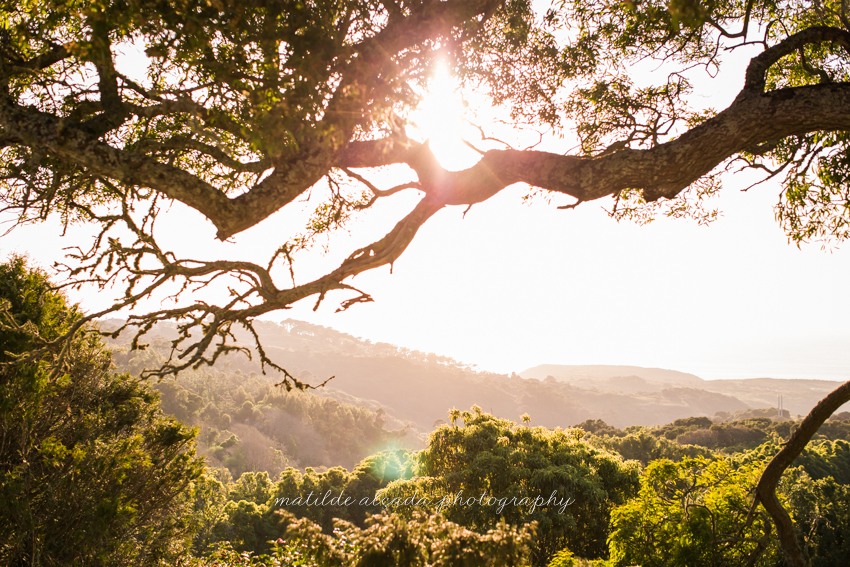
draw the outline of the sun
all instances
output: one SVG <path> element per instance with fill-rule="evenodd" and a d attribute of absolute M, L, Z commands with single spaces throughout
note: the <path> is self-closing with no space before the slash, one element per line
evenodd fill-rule
<path fill-rule="evenodd" d="M 480 155 L 463 142 L 464 132 L 468 132 L 470 128 L 464 119 L 466 110 L 454 79 L 445 64 L 438 64 L 429 82 L 429 90 L 419 107 L 411 115 L 414 128 L 414 137 L 429 141 L 430 148 L 441 165 L 448 170 L 456 171 L 468 168 L 480 159 Z"/>

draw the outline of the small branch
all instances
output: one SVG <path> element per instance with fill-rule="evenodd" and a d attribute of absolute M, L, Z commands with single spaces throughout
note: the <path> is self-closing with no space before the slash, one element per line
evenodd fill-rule
<path fill-rule="evenodd" d="M 583 200 L 579 199 L 574 203 L 566 205 L 558 206 L 557 209 L 562 210 L 567 210 L 576 208 L 578 206 L 584 202 Z"/>
<path fill-rule="evenodd" d="M 398 185 L 386 190 L 381 190 L 362 176 L 354 172 L 347 168 L 341 167 L 342 171 L 346 173 L 350 177 L 366 185 L 375 197 L 384 197 L 389 196 L 406 189 L 421 189 L 420 182 L 412 181 Z M 374 198 L 369 204 L 370 206 L 374 202 Z"/>
<path fill-rule="evenodd" d="M 462 143 L 474 151 L 483 156 L 486 152 L 481 150 L 475 146 L 470 142 L 464 138 L 461 138 Z"/>
<path fill-rule="evenodd" d="M 482 127 L 478 124 L 474 123 L 469 120 L 464 120 L 469 124 L 478 130 L 482 141 L 493 141 L 501 144 L 510 149 L 517 149 L 508 143 L 500 139 L 487 135 Z M 474 147 L 468 142 L 464 139 L 465 140 L 461 140 L 468 145 L 473 149 L 478 152 L 483 154 L 484 153 Z M 536 143 L 532 148 L 537 145 Z M 540 134 L 540 135 L 542 139 L 542 134 Z"/>
<path fill-rule="evenodd" d="M 152 100 L 159 102 L 164 102 L 164 99 L 160 96 L 145 89 L 137 83 L 123 74 L 116 72 L 117 75 L 127 87 L 146 98 Z"/>
<path fill-rule="evenodd" d="M 154 140 L 142 140 L 137 146 L 137 150 L 181 150 L 196 151 L 208 155 L 224 166 L 237 172 L 254 173 L 261 173 L 271 168 L 271 160 L 266 158 L 256 161 L 244 163 L 239 161 L 217 147 L 185 136 L 174 136 L 162 142 Z"/>
<path fill-rule="evenodd" d="M 206 107 L 183 95 L 173 100 L 164 100 L 159 104 L 148 106 L 141 106 L 129 104 L 125 105 L 135 114 L 140 117 L 151 118 L 168 115 L 179 114 L 184 114 L 196 117 L 203 121 L 206 126 L 227 132 L 236 138 L 246 143 L 250 143 L 255 133 L 246 130 L 244 126 L 234 121 L 227 114 Z"/>
<path fill-rule="evenodd" d="M 50 51 L 25 61 L 16 58 L 10 60 L 14 68 L 26 71 L 40 71 L 48 68 L 58 62 L 68 58 L 70 54 L 64 45 L 50 44 Z"/>
<path fill-rule="evenodd" d="M 354 298 L 348 299 L 342 302 L 339 308 L 334 312 L 338 313 L 346 310 L 355 304 L 373 302 L 374 300 L 370 295 L 350 285 L 342 284 L 339 289 L 349 289 L 358 292 L 360 295 Z"/>
<path fill-rule="evenodd" d="M 741 37 L 745 39 L 747 34 L 752 10 L 755 0 L 748 0 L 745 12 L 742 28 L 739 32 L 733 34 L 728 32 L 713 19 L 709 18 L 708 21 L 713 27 L 719 31 L 722 36 L 731 39 Z"/>
<path fill-rule="evenodd" d="M 832 79 L 826 71 L 820 68 L 816 68 L 809 63 L 805 55 L 804 48 L 801 46 L 798 51 L 802 68 L 810 75 L 818 77 L 821 84 L 832 83 Z"/>

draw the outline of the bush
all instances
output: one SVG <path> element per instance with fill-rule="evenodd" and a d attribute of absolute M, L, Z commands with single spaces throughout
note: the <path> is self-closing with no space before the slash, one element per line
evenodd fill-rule
<path fill-rule="evenodd" d="M 384 514 L 373 516 L 364 530 L 345 522 L 339 522 L 332 536 L 321 533 L 319 526 L 305 519 L 297 520 L 284 512 L 283 521 L 289 523 L 287 537 L 301 548 L 302 554 L 314 560 L 323 567 L 391 567 L 516 567 L 527 565 L 530 558 L 529 546 L 534 525 L 520 528 L 509 526 L 503 521 L 485 533 L 477 533 L 450 521 L 438 514 L 415 512 L 408 519 L 396 514 Z"/>

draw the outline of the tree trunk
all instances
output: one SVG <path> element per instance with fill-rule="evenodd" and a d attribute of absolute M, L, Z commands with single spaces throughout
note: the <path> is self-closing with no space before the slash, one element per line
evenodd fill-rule
<path fill-rule="evenodd" d="M 772 459 L 765 469 L 757 486 L 753 510 L 760 502 L 775 522 L 780 545 L 784 553 L 789 567 L 809 567 L 809 560 L 803 553 L 797 541 L 797 533 L 788 512 L 782 507 L 774 492 L 783 473 L 803 450 L 817 430 L 837 409 L 850 400 L 850 380 L 823 398 L 811 411 L 792 435 L 781 451 Z"/>

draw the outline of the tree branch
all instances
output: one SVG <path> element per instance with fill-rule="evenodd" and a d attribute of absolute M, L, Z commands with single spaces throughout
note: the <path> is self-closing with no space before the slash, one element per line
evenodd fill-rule
<path fill-rule="evenodd" d="M 215 224 L 227 227 L 227 215 L 234 213 L 229 199 L 220 191 L 193 175 L 175 167 L 160 163 L 154 159 L 134 152 L 114 148 L 96 137 L 71 125 L 67 125 L 52 115 L 19 106 L 5 96 L 0 98 L 0 122 L 7 136 L 19 139 L 29 147 L 44 150 L 72 163 L 85 167 L 92 173 L 130 185 L 142 186 L 155 190 L 172 199 L 178 200 L 201 212 Z"/>
<path fill-rule="evenodd" d="M 798 545 L 796 532 L 792 520 L 777 498 L 775 491 L 781 476 L 803 450 L 822 424 L 839 408 L 850 400 L 850 382 L 846 382 L 821 400 L 811 411 L 792 435 L 781 451 L 772 459 L 763 472 L 757 486 L 748 524 L 758 503 L 762 504 L 772 518 L 776 526 L 778 537 L 789 567 L 808 567 L 809 563 Z"/>
<path fill-rule="evenodd" d="M 745 85 L 742 94 L 754 92 L 763 92 L 765 85 L 765 76 L 769 68 L 783 57 L 801 49 L 806 45 L 829 42 L 834 42 L 840 45 L 850 52 L 850 32 L 839 28 L 824 26 L 813 26 L 789 36 L 752 59 L 748 66 L 746 73 Z"/>
<path fill-rule="evenodd" d="M 820 130 L 850 130 L 850 86 L 846 82 L 784 89 L 763 94 L 743 92 L 730 107 L 672 141 L 646 150 L 625 149 L 597 157 L 566 156 L 537 151 L 491 150 L 474 167 L 458 172 L 445 171 L 422 145 L 391 139 L 353 143 L 339 153 L 339 159 L 318 150 L 315 155 L 275 173 L 246 193 L 230 200 L 214 187 L 188 173 L 145 156 L 115 148 L 61 122 L 53 116 L 17 106 L 7 99 L 0 107 L 0 120 L 7 136 L 21 140 L 32 147 L 41 147 L 98 174 L 128 184 L 150 187 L 203 213 L 218 229 L 219 238 L 224 239 L 265 219 L 321 178 L 332 166 L 365 167 L 405 161 L 416 170 L 429 199 L 449 205 L 467 205 L 484 201 L 512 183 L 523 182 L 588 201 L 615 194 L 627 188 L 642 188 L 647 201 L 672 197 L 727 158 L 763 142 Z"/>
<path fill-rule="evenodd" d="M 401 163 L 405 163 L 407 152 L 418 144 L 403 136 L 392 136 L 381 139 L 349 142 L 339 153 L 335 160 L 335 166 L 342 168 L 369 168 Z"/>
<path fill-rule="evenodd" d="M 106 133 L 121 126 L 130 114 L 129 110 L 123 103 L 118 86 L 118 74 L 114 65 L 109 34 L 111 30 L 101 21 L 96 20 L 88 23 L 92 26 L 92 57 L 98 76 L 98 83 L 102 113 L 80 123 L 78 127 L 97 137 L 101 137 Z"/>
<path fill-rule="evenodd" d="M 16 57 L 13 59 L 9 59 L 14 69 L 29 72 L 42 70 L 48 68 L 56 63 L 65 59 L 71 55 L 64 45 L 60 45 L 52 44 L 50 51 L 39 55 L 27 60 L 21 60 Z M 8 54 L 4 53 L 4 55 L 8 60 Z"/>
<path fill-rule="evenodd" d="M 639 189 L 647 201 L 674 197 L 727 159 L 743 151 L 763 151 L 778 140 L 820 131 L 850 131 L 850 83 L 833 83 L 789 88 L 764 93 L 765 74 L 775 62 L 811 43 L 834 41 L 850 49 L 850 32 L 830 27 L 811 28 L 793 35 L 756 57 L 748 67 L 744 89 L 728 108 L 672 140 L 645 149 L 611 146 L 610 150 L 595 156 L 569 156 L 537 151 L 489 150 L 474 167 L 455 172 L 445 170 L 428 147 L 396 133 L 380 140 L 350 140 L 368 128 L 357 129 L 383 87 L 375 86 L 405 48 L 442 36 L 461 23 L 485 17 L 501 3 L 495 0 L 426 2 L 409 15 L 392 19 L 376 35 L 355 45 L 339 65 L 340 82 L 326 112 L 330 124 L 339 117 L 341 128 L 329 127 L 324 118 L 308 125 L 288 144 L 263 154 L 261 121 L 240 123 L 224 109 L 215 110 L 187 97 L 167 100 L 134 84 L 129 86 L 150 100 L 151 107 L 121 101 L 112 59 L 97 62 L 103 120 L 127 112 L 154 124 L 161 115 L 178 121 L 169 140 L 147 144 L 203 152 L 234 172 L 274 169 L 268 176 L 234 198 L 202 178 L 202 168 L 184 170 L 133 150 L 114 146 L 102 139 L 102 131 L 19 103 L 8 93 L 0 95 L 0 133 L 3 143 L 26 145 L 34 156 L 51 158 L 112 189 L 107 193 L 122 201 L 125 215 L 96 217 L 90 210 L 86 213 L 106 230 L 123 221 L 138 239 L 129 247 L 100 240 L 73 277 L 88 273 L 96 283 L 116 282 L 119 274 L 128 283 L 123 300 L 99 316 L 129 305 L 167 283 L 202 287 L 223 275 L 232 275 L 243 286 L 222 306 L 201 303 L 132 317 L 142 336 L 154 323 L 168 319 L 182 320 L 179 341 L 189 345 L 167 372 L 215 360 L 219 354 L 232 350 L 230 327 L 236 322 L 248 326 L 253 318 L 317 294 L 320 300 L 331 290 L 356 291 L 361 295 L 343 302 L 344 307 L 370 298 L 344 281 L 348 278 L 395 261 L 408 246 L 421 226 L 438 211 L 448 205 L 470 206 L 490 198 L 504 188 L 520 182 L 574 197 L 580 203 Z M 351 254 L 335 270 L 311 282 L 296 285 L 287 243 L 281 250 L 290 262 L 291 289 L 277 289 L 270 273 L 275 259 L 265 268 L 244 263 L 179 260 L 157 248 L 150 228 L 132 226 L 131 205 L 140 203 L 137 187 L 149 188 L 154 195 L 180 201 L 208 217 L 223 240 L 258 223 L 297 198 L 336 167 L 364 183 L 377 198 L 410 186 L 421 190 L 425 197 L 383 238 Z M 200 140 L 182 138 L 186 118 L 202 120 L 206 131 L 226 132 L 263 155 L 256 163 L 244 164 Z M 350 169 L 405 163 L 416 172 L 419 181 L 382 191 Z M 669 126 L 666 115 L 659 114 L 651 133 L 657 137 Z M 105 59 L 110 52 L 107 34 L 101 54 Z M 74 202 L 70 206 L 82 210 L 85 205 Z"/>
<path fill-rule="evenodd" d="M 449 205 L 469 205 L 486 200 L 508 185 L 519 182 L 570 195 L 582 201 L 589 201 L 616 194 L 625 189 L 642 189 L 646 201 L 673 197 L 728 158 L 764 142 L 816 131 L 850 130 L 850 83 L 834 83 L 777 90 L 763 94 L 740 95 L 730 107 L 675 139 L 647 150 L 624 149 L 595 157 L 567 156 L 537 151 L 489 150 L 476 165 L 466 170 L 456 172 L 444 171 L 429 152 L 418 149 L 408 151 L 406 161 L 419 175 L 424 191 Z"/>
<path fill-rule="evenodd" d="M 250 143 L 254 135 L 243 126 L 233 120 L 225 114 L 206 107 L 186 97 L 181 97 L 175 100 L 161 100 L 158 95 L 147 92 L 146 96 L 154 100 L 159 100 L 159 104 L 148 106 L 127 105 L 136 116 L 150 118 L 174 114 L 186 114 L 200 119 L 209 127 L 225 131 L 243 142 Z"/>
<path fill-rule="evenodd" d="M 138 144 L 137 149 L 144 150 L 159 150 L 163 151 L 176 150 L 196 151 L 207 155 L 226 167 L 238 172 L 261 173 L 271 167 L 271 160 L 263 159 L 246 163 L 240 162 L 219 148 L 185 136 L 173 136 L 162 142 L 154 140 L 143 140 Z"/>

